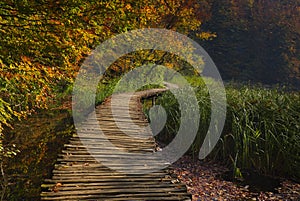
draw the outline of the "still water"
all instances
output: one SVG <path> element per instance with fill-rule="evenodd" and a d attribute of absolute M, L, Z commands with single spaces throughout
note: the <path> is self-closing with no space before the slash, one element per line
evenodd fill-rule
<path fill-rule="evenodd" d="M 5 193 L 4 200 L 39 200 L 40 188 L 43 179 L 51 177 L 51 171 L 56 161 L 57 157 L 63 146 L 74 132 L 74 128 L 70 112 L 66 110 L 50 110 L 45 111 L 41 111 L 37 114 L 35 114 L 20 122 L 13 123 L 14 129 L 8 129 L 4 130 L 5 142 L 7 144 L 16 144 L 16 148 L 20 151 L 17 155 L 12 158 L 4 158 L 3 160 L 6 182 L 3 182 L 3 176 L 1 183 L 5 185 Z"/>

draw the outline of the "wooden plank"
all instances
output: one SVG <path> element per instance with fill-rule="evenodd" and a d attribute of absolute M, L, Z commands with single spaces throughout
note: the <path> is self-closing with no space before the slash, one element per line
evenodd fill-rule
<path fill-rule="evenodd" d="M 67 144 L 63 145 L 66 147 L 75 148 L 87 148 L 88 145 L 89 149 L 97 149 L 102 150 L 100 149 L 107 150 L 114 150 L 115 148 L 116 147 L 111 147 L 105 146 L 105 147 L 103 146 L 107 144 L 101 143 L 99 143 L 99 146 L 93 144 L 89 145 L 72 144 Z M 144 148 L 148 149 L 147 148 L 153 151 L 153 148 L 150 148 L 150 147 L 146 145 L 133 144 L 129 144 L 127 145 L 120 145 L 120 147 L 125 148 L 132 148 L 136 150 L 140 150 L 140 149 Z M 138 147 L 138 148 L 135 147 L 139 146 Z"/>
<path fill-rule="evenodd" d="M 157 194 L 162 194 L 166 193 L 168 194 L 176 192 L 183 192 L 187 189 L 179 188 L 168 187 L 160 188 L 144 188 L 138 187 L 140 188 L 122 189 L 100 189 L 102 188 L 95 189 L 91 189 L 78 191 L 59 191 L 54 193 L 52 192 L 43 192 L 42 195 L 49 196 L 56 196 L 75 195 L 92 195 L 94 194 L 103 196 L 113 194 L 117 195 L 118 194 L 133 194 L 137 193 L 141 194 L 141 193 L 145 194 L 147 193 L 151 194 L 152 197 L 154 191 L 156 195 Z"/>
<path fill-rule="evenodd" d="M 153 144 L 154 142 L 156 145 L 152 136 L 143 136 L 128 137 L 127 135 L 123 136 L 123 134 L 121 140 L 128 141 L 132 141 L 144 143 L 144 142 L 148 142 Z M 102 136 L 95 134 L 97 135 L 91 134 L 87 134 L 80 137 L 73 137 L 69 140 L 72 141 L 87 141 L 92 140 L 90 141 L 97 140 L 104 140 Z M 120 140 L 120 136 L 117 134 L 113 135 L 110 135 L 108 136 L 109 140 Z"/>
<path fill-rule="evenodd" d="M 125 184 L 120 185 L 113 183 L 110 185 L 104 185 L 100 183 L 97 183 L 97 185 L 82 185 L 66 186 L 63 184 L 57 189 L 60 191 L 69 191 L 88 190 L 93 190 L 101 188 L 99 189 L 109 190 L 111 189 L 118 190 L 118 192 L 121 192 L 128 189 L 129 189 L 132 193 L 134 188 L 146 188 L 151 190 L 152 191 L 156 189 L 157 188 L 169 188 L 173 189 L 174 188 L 186 191 L 186 186 L 183 184 L 168 184 L 170 183 L 161 184 L 153 183 L 149 185 L 145 185 L 140 183 L 133 183 L 131 182 L 127 185 L 123 185 Z M 43 188 L 47 188 L 50 190 L 52 190 L 55 185 L 52 185 L 54 184 L 46 186 L 44 184 Z"/>
<path fill-rule="evenodd" d="M 137 176 L 136 174 L 132 174 L 116 172 L 109 171 L 109 173 L 107 170 L 102 172 L 98 171 L 85 170 L 81 171 L 69 171 L 65 170 L 65 171 L 54 170 L 53 173 L 55 176 L 64 175 L 74 174 L 82 176 L 86 175 L 87 176 L 103 176 L 110 175 L 108 176 L 114 175 L 118 175 L 130 177 L 128 176 Z M 146 177 L 153 176 L 164 176 L 166 175 L 166 171 L 159 171 L 161 172 L 156 172 L 143 175 L 142 176 L 148 176 Z M 141 178 L 141 175 L 139 175 L 140 176 Z"/>
<path fill-rule="evenodd" d="M 148 137 L 142 138 L 130 138 L 121 136 L 117 136 L 115 135 L 113 136 L 108 136 L 109 141 L 113 142 L 117 142 L 120 141 L 123 143 L 134 143 L 151 144 L 151 145 L 155 143 L 153 139 Z M 82 140 L 83 141 L 90 144 L 96 144 L 99 142 L 107 141 L 107 138 L 105 138 L 105 139 L 100 136 L 93 136 L 93 138 L 88 138 L 84 136 L 85 137 L 79 138 L 71 138 L 69 142 L 71 143 L 78 144 L 82 144 Z"/>
<path fill-rule="evenodd" d="M 120 196 L 101 197 L 98 195 L 80 195 L 70 196 L 50 197 L 42 197 L 42 200 L 72 200 L 70 201 L 79 200 L 88 200 L 95 201 L 95 199 L 100 200 L 112 200 L 117 201 L 131 200 L 129 201 L 136 200 L 145 200 L 149 201 L 168 200 L 174 200 L 190 201 L 191 199 L 191 197 L 186 195 L 183 193 L 181 195 L 177 194 L 173 195 L 168 194 L 166 195 L 161 195 L 150 194 L 152 195 L 139 194 L 139 196 L 135 195 L 134 197 L 132 194 Z"/>
<path fill-rule="evenodd" d="M 97 182 L 101 183 L 102 182 L 111 182 L 116 181 L 114 182 L 122 183 L 123 181 L 128 182 L 135 182 L 154 181 L 158 181 L 158 182 L 162 181 L 166 181 L 171 182 L 172 179 L 168 178 L 138 178 L 140 177 L 134 178 L 105 178 L 101 177 L 103 178 L 98 179 L 100 178 L 72 178 L 66 179 L 68 178 L 62 179 L 59 178 L 55 179 L 45 179 L 45 182 L 50 183 L 82 183 Z"/>
<path fill-rule="evenodd" d="M 154 181 L 145 181 L 141 183 L 125 182 L 120 183 L 112 182 L 100 182 L 80 183 L 62 183 L 62 184 L 61 188 L 66 187 L 74 188 L 79 186 L 80 187 L 92 187 L 111 188 L 131 188 L 131 185 L 136 186 L 141 186 L 156 187 L 160 186 L 161 187 L 172 186 L 176 187 L 177 186 L 183 185 L 185 188 L 185 185 L 181 183 L 171 183 L 167 181 L 166 182 L 162 181 L 163 182 L 158 183 Z M 45 184 L 42 184 L 41 188 L 52 188 L 56 185 L 53 183 L 49 183 Z"/>

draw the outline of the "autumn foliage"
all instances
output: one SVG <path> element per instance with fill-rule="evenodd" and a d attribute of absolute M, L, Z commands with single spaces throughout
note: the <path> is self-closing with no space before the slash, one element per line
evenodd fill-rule
<path fill-rule="evenodd" d="M 199 31 L 202 22 L 208 18 L 210 5 L 206 2 L 190 1 L 185 0 L 181 1 L 170 0 L 150 1 L 94 1 L 81 0 L 77 1 L 54 1 L 50 0 L 38 1 L 19 1 L 5 0 L 0 3 L 0 37 L 1 43 L 0 66 L 0 82 L 1 86 L 0 97 L 0 128 L 8 123 L 11 118 L 21 118 L 40 108 L 45 108 L 58 102 L 65 92 L 69 90 L 79 68 L 85 57 L 99 44 L 105 40 L 117 34 L 130 30 L 142 28 L 165 28 L 175 30 L 187 35 L 190 31 Z M 124 69 L 114 67 L 112 71 L 123 71 Z M 206 33 L 206 37 L 210 37 L 210 33 Z"/>

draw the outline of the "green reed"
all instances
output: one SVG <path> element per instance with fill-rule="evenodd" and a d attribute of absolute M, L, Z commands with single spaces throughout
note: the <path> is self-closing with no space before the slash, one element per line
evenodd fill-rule
<path fill-rule="evenodd" d="M 235 170 L 244 169 L 249 169 L 256 170 L 264 174 L 277 175 L 292 176 L 299 179 L 300 175 L 300 92 L 285 92 L 279 89 L 265 89 L 261 87 L 245 86 L 239 88 L 231 86 L 226 86 L 227 102 L 227 113 L 225 125 L 222 136 L 217 145 L 209 157 L 230 164 Z M 193 77 L 186 78 L 194 88 L 198 101 L 200 112 L 200 123 L 198 133 L 195 140 L 190 149 L 191 153 L 197 154 L 205 136 L 210 122 L 210 114 L 211 104 L 208 90 L 202 79 Z M 174 137 L 180 125 L 180 110 L 177 102 L 171 93 L 167 92 L 158 100 L 157 104 L 161 104 L 165 109 L 168 116 L 166 126 L 158 137 L 158 139 L 169 143 Z"/>

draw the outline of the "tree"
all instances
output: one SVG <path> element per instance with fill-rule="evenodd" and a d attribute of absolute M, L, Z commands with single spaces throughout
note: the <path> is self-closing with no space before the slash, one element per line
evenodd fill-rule
<path fill-rule="evenodd" d="M 258 82 L 271 84 L 278 83 L 286 83 L 299 84 L 299 23 L 297 19 L 299 19 L 299 1 L 293 1 L 287 0 L 283 1 L 259 0 L 250 0 L 246 1 L 240 0 L 235 1 L 225 0 L 220 1 L 212 1 L 212 18 L 202 27 L 217 33 L 217 38 L 209 43 L 203 43 L 206 48 L 216 63 L 225 79 L 250 80 L 254 82 Z"/>
<path fill-rule="evenodd" d="M 48 0 L 37 1 L 31 0 L 25 1 L 5 0 L 0 2 L 0 38 L 1 42 L 0 51 L 0 82 L 1 88 L 0 99 L 6 106 L 1 112 L 0 127 L 10 115 L 21 118 L 33 112 L 38 108 L 46 108 L 57 101 L 60 96 L 70 87 L 83 60 L 98 44 L 115 35 L 126 31 L 141 28 L 165 28 L 175 30 L 187 35 L 190 31 L 198 30 L 202 22 L 208 15 L 209 5 L 206 1 L 170 0 L 146 1 L 122 0 L 108 1 L 84 0 L 58 1 Z M 124 61 L 120 61 L 122 65 L 120 70 L 116 65 L 111 71 L 123 71 L 131 67 L 124 65 Z M 145 59 L 150 53 L 146 51 L 138 53 Z M 157 57 L 165 55 L 156 51 Z M 11 108 L 12 114 L 6 109 Z"/>

